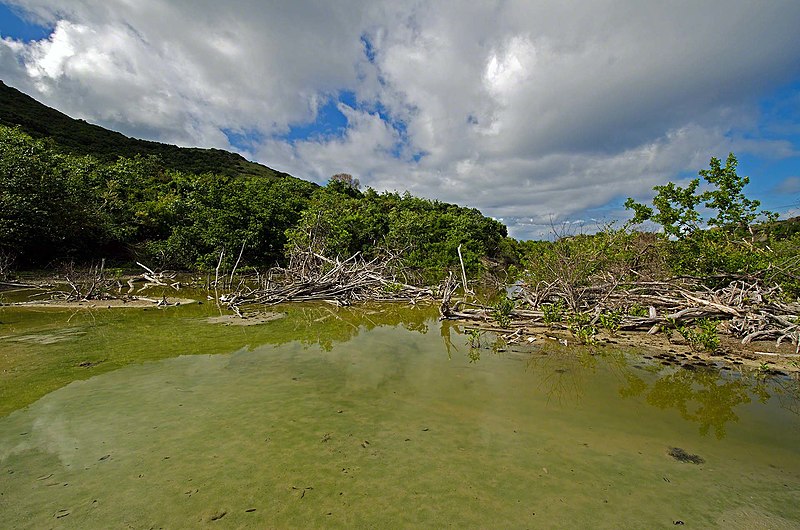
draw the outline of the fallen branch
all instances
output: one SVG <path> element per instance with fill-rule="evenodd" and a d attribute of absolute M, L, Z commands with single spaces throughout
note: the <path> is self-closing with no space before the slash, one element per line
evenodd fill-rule
<path fill-rule="evenodd" d="M 434 300 L 433 289 L 410 285 L 399 280 L 389 261 L 377 257 L 367 261 L 359 252 L 344 260 L 326 257 L 311 251 L 305 251 L 292 255 L 288 268 L 274 267 L 265 275 L 258 275 L 258 285 L 252 286 L 243 283 L 234 291 L 220 297 L 220 301 L 231 308 L 249 304 L 272 305 L 289 302 L 326 301 L 342 307 L 354 302 L 373 301 L 404 301 L 415 303 L 420 300 Z"/>

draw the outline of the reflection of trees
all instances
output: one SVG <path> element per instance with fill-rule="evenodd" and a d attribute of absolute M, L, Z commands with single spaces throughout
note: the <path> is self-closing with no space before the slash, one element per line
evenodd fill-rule
<path fill-rule="evenodd" d="M 717 369 L 700 369 L 690 370 L 679 368 L 665 368 L 663 374 L 651 383 L 646 382 L 628 367 L 619 373 L 625 381 L 625 385 L 620 388 L 619 393 L 624 398 L 642 395 L 650 405 L 663 409 L 676 409 L 683 419 L 699 424 L 701 434 L 706 435 L 712 430 L 719 440 L 726 435 L 726 425 L 739 419 L 735 411 L 738 406 L 750 403 L 754 398 L 765 404 L 772 395 L 777 395 L 783 408 L 796 412 L 800 403 L 800 389 L 797 381 L 781 381 L 746 375 L 738 376 L 726 375 Z"/>
<path fill-rule="evenodd" d="M 796 373 L 789 377 L 784 377 L 776 378 L 773 383 L 772 389 L 782 408 L 796 415 L 800 416 L 800 374 Z"/>
<path fill-rule="evenodd" d="M 417 307 L 392 303 L 371 304 L 347 307 L 336 307 L 317 304 L 291 307 L 292 316 L 291 320 L 294 324 L 290 340 L 295 340 L 305 345 L 318 345 L 325 351 L 331 351 L 335 344 L 350 341 L 362 331 L 384 326 L 402 326 L 408 330 L 425 334 L 428 330 L 428 322 L 434 313 Z"/>
<path fill-rule="evenodd" d="M 587 379 L 596 369 L 601 360 L 619 382 L 618 394 L 623 398 L 643 397 L 652 406 L 662 409 L 675 409 L 685 421 L 697 423 L 703 436 L 713 431 L 717 439 L 726 436 L 726 425 L 739 419 L 734 409 L 755 399 L 765 403 L 774 395 L 783 408 L 800 415 L 800 381 L 797 377 L 776 379 L 743 375 L 735 376 L 713 369 L 688 369 L 635 364 L 641 361 L 625 352 L 581 346 L 564 347 L 552 341 L 536 345 L 527 362 L 527 370 L 536 373 L 537 384 L 549 399 L 557 403 L 568 401 L 577 402 L 582 399 Z M 306 345 L 317 345 L 329 352 L 335 344 L 351 340 L 362 331 L 384 326 L 402 326 L 410 331 L 426 333 L 435 314 L 435 310 L 397 304 L 376 304 L 341 308 L 312 304 L 290 308 L 294 329 L 282 337 L 270 337 L 270 343 L 298 341 Z M 472 363 L 479 361 L 484 350 L 499 354 L 510 346 L 490 332 L 481 336 L 481 346 L 471 346 L 463 330 L 456 322 L 443 321 L 440 327 L 440 334 L 449 358 L 454 353 L 464 352 Z"/>
<path fill-rule="evenodd" d="M 726 425 L 739 420 L 736 408 L 756 400 L 764 404 L 774 395 L 783 409 L 800 415 L 800 378 L 767 378 L 748 375 L 728 374 L 715 369 L 689 369 L 638 364 L 636 358 L 619 351 L 597 350 L 587 347 L 575 347 L 565 348 L 555 343 L 547 343 L 532 352 L 527 364 L 528 371 L 536 372 L 538 384 L 549 399 L 561 402 L 567 400 L 580 401 L 588 374 L 592 373 L 600 359 L 619 382 L 619 395 L 623 398 L 642 396 L 649 405 L 662 409 L 674 409 L 687 421 L 698 424 L 701 435 L 712 433 L 721 440 L 726 434 Z"/>
<path fill-rule="evenodd" d="M 567 349 L 558 344 L 549 342 L 541 345 L 531 354 L 526 367 L 528 371 L 535 372 L 539 374 L 538 381 L 539 387 L 547 396 L 548 402 L 553 401 L 560 404 L 566 401 L 579 402 L 583 396 L 587 374 L 594 373 L 597 363 L 594 350 L 590 347 L 578 346 Z"/>
<path fill-rule="evenodd" d="M 456 334 L 461 334 L 460 327 L 451 321 L 446 320 L 441 322 L 440 329 L 440 333 L 448 355 L 448 359 L 452 359 L 452 355 L 453 351 L 458 352 L 458 348 L 452 342 L 451 332 L 455 330 Z"/>
<path fill-rule="evenodd" d="M 503 353 L 508 350 L 509 344 L 506 339 L 492 332 L 488 332 L 473 328 L 462 331 L 458 324 L 446 320 L 441 322 L 441 335 L 448 355 L 448 359 L 452 359 L 452 351 L 459 352 L 458 348 L 453 343 L 451 333 L 453 330 L 458 335 L 463 335 L 465 338 L 466 354 L 470 363 L 475 363 L 481 360 L 481 353 L 483 349 L 489 350 L 495 355 Z"/>
<path fill-rule="evenodd" d="M 672 408 L 677 409 L 684 419 L 700 424 L 700 433 L 706 436 L 712 427 L 717 438 L 722 439 L 726 435 L 725 427 L 726 423 L 739 421 L 733 408 L 751 402 L 751 389 L 744 379 L 722 380 L 718 371 L 714 370 L 691 371 L 683 369 L 679 369 L 660 378 L 655 382 L 646 395 L 647 402 L 661 409 Z"/>

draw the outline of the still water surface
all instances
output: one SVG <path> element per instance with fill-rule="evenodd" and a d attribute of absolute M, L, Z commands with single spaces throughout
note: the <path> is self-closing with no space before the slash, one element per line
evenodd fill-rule
<path fill-rule="evenodd" d="M 5 314 L 7 336 L 0 344 L 3 355 L 73 355 L 76 360 L 96 352 L 166 359 L 128 365 L 63 387 L 0 419 L 0 519 L 6 528 L 235 528 L 336 527 L 657 528 L 661 527 L 800 528 L 800 405 L 797 379 L 765 379 L 730 372 L 687 370 L 654 364 L 635 353 L 610 350 L 567 350 L 553 345 L 495 351 L 488 336 L 481 350 L 471 349 L 458 326 L 437 323 L 435 311 L 382 306 L 358 310 L 312 306 L 287 308 L 286 319 L 248 328 L 208 325 L 208 306 L 175 308 L 166 312 L 131 310 L 97 312 L 89 318 L 63 311 Z M 667 454 L 674 446 L 705 459 L 703 464 L 681 462 Z M 13 340 L 12 338 L 61 335 L 67 339 L 49 341 Z"/>

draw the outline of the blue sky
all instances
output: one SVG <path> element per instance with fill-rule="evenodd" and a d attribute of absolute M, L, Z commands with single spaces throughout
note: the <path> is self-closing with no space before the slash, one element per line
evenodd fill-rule
<path fill-rule="evenodd" d="M 655 184 L 695 177 L 713 155 L 724 159 L 731 150 L 739 156 L 740 173 L 751 176 L 750 194 L 784 216 L 800 215 L 800 38 L 800 3 L 778 0 L 765 4 L 734 0 L 676 5 L 662 2 L 610 0 L 603 4 L 511 0 L 468 3 L 346 0 L 337 3 L 309 0 L 267 6 L 260 1 L 154 0 L 145 5 L 117 0 L 14 0 L 0 3 L 0 79 L 59 110 L 132 136 L 186 145 L 230 149 L 275 168 L 319 183 L 344 170 L 377 190 L 398 190 L 478 208 L 506 222 L 515 237 L 545 237 L 552 223 L 605 222 L 626 217 L 621 205 L 628 195 L 647 201 Z"/>
<path fill-rule="evenodd" d="M 53 28 L 49 28 L 30 22 L 19 15 L 24 15 L 24 11 L 18 10 L 0 2 L 0 27 L 3 37 L 8 37 L 26 42 L 46 38 L 51 34 Z"/>

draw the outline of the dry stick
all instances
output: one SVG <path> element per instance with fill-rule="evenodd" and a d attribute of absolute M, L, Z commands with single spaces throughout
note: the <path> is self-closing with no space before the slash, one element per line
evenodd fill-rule
<path fill-rule="evenodd" d="M 215 283 L 214 281 L 215 298 L 219 308 L 220 297 L 218 291 L 218 286 L 219 272 L 224 255 L 224 245 L 220 254 L 220 256 L 215 271 Z"/>
<path fill-rule="evenodd" d="M 215 280 L 214 284 L 215 288 L 218 286 L 219 272 L 224 255 L 224 246 L 221 251 L 217 266 L 216 265 L 215 274 Z"/>
<path fill-rule="evenodd" d="M 458 245 L 457 251 L 460 263 L 462 274 L 462 280 L 465 294 L 474 294 L 472 290 L 468 286 L 465 270 L 465 268 L 461 252 L 461 244 Z"/>
<path fill-rule="evenodd" d="M 432 292 L 428 289 L 417 288 L 406 284 L 399 284 L 399 289 L 390 295 L 385 292 L 388 285 L 398 285 L 385 277 L 386 262 L 376 258 L 367 262 L 358 252 L 343 261 L 339 259 L 332 260 L 310 250 L 304 253 L 295 253 L 291 256 L 288 270 L 277 267 L 271 268 L 268 275 L 278 274 L 284 278 L 283 283 L 262 285 L 257 289 L 247 288 L 246 293 L 241 288 L 224 303 L 236 305 L 251 303 L 272 304 L 288 301 L 324 300 L 344 306 L 351 301 L 390 299 L 394 300 L 405 299 L 413 302 L 424 296 L 432 297 Z"/>
<path fill-rule="evenodd" d="M 233 278 L 236 270 L 239 264 L 245 247 L 246 241 L 246 240 L 247 239 L 243 240 L 242 246 L 240 250 L 240 252 L 231 273 L 229 283 L 229 287 L 232 287 Z"/>
<path fill-rule="evenodd" d="M 155 276 L 155 272 L 151 269 L 140 262 L 137 261 L 136 264 L 143 268 L 153 276 Z"/>

